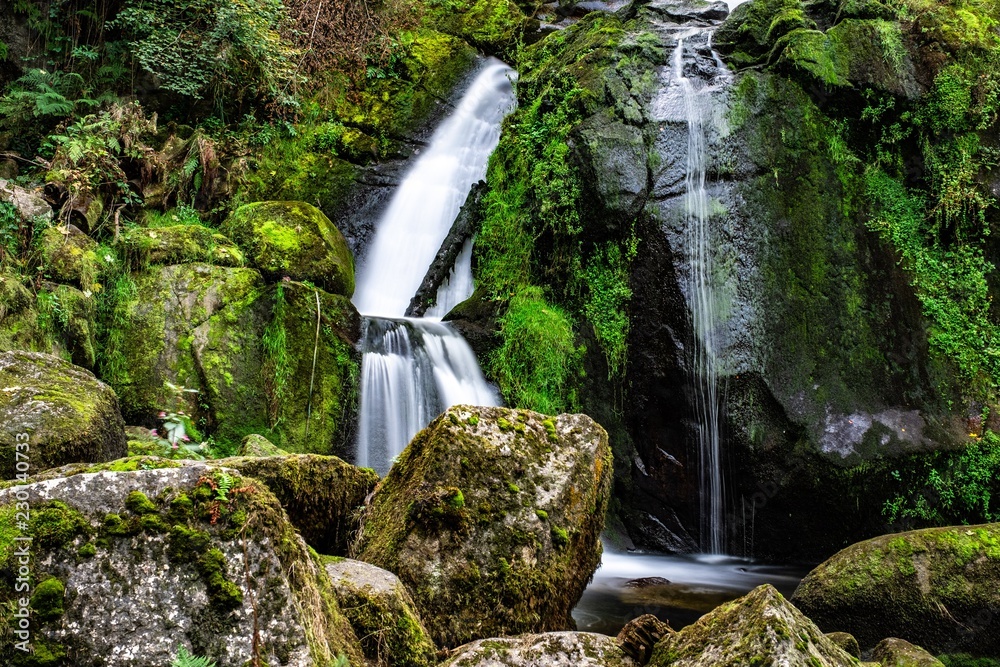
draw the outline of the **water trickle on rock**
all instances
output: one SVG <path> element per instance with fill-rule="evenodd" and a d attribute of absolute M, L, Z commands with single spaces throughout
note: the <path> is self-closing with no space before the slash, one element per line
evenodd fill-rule
<path fill-rule="evenodd" d="M 473 351 L 459 334 L 439 320 L 447 311 L 472 294 L 471 240 L 466 243 L 426 319 L 402 317 L 457 216 L 472 186 L 485 176 L 489 156 L 499 141 L 501 121 L 514 108 L 513 69 L 492 58 L 472 82 L 451 116 L 442 123 L 397 190 L 377 226 L 376 235 L 360 270 L 354 304 L 365 317 L 361 347 L 363 355 L 356 463 L 385 474 L 413 436 L 441 412 L 455 404 L 498 405 L 499 397 L 483 376 Z"/>

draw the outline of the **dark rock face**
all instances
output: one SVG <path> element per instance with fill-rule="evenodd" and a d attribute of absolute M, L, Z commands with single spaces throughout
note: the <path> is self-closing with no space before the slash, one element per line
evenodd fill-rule
<path fill-rule="evenodd" d="M 863 649 L 869 649 L 887 637 L 896 637 L 922 646 L 935 653 L 970 653 L 976 655 L 1000 655 L 1000 597 L 996 583 L 1000 575 L 999 523 L 968 527 L 935 528 L 882 536 L 848 547 L 813 570 L 800 584 L 792 601 L 824 630 L 851 632 Z"/>
<path fill-rule="evenodd" d="M 114 391 L 88 371 L 48 354 L 18 351 L 0 354 L 0 479 L 13 479 L 17 472 L 37 473 L 45 469 L 76 462 L 102 462 L 124 457 L 127 451 L 124 424 Z M 22 470 L 18 469 L 17 462 L 28 465 Z"/>
<path fill-rule="evenodd" d="M 600 560 L 601 546 L 599 541 L 611 488 L 612 458 L 605 431 L 586 415 L 564 415 L 550 418 L 529 411 L 459 406 L 450 408 L 414 438 L 376 490 L 365 516 L 360 536 L 353 549 L 355 557 L 396 573 L 410 592 L 433 639 L 439 646 L 452 647 L 483 637 L 572 628 L 571 612 Z"/>

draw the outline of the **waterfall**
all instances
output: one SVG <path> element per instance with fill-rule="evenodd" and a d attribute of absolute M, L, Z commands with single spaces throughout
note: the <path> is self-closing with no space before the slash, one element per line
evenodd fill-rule
<path fill-rule="evenodd" d="M 689 265 L 686 288 L 695 340 L 691 357 L 695 407 L 698 424 L 698 455 L 700 482 L 701 545 L 704 551 L 715 554 L 723 553 L 725 548 L 723 515 L 724 503 L 720 430 L 721 424 L 720 376 L 717 322 L 718 299 L 713 281 L 713 241 L 710 217 L 709 197 L 706 188 L 706 148 L 705 121 L 710 118 L 713 87 L 698 78 L 685 76 L 685 45 L 692 38 L 703 38 L 710 49 L 711 29 L 691 28 L 679 34 L 671 62 L 672 80 L 683 105 L 681 111 L 688 128 L 687 159 L 685 176 L 684 239 Z M 713 53 L 717 65 L 719 58 Z"/>
<path fill-rule="evenodd" d="M 452 307 L 472 294 L 471 239 L 463 248 L 447 281 L 437 292 L 437 305 L 426 319 L 402 317 L 474 184 L 485 176 L 488 159 L 499 141 L 501 121 L 514 108 L 513 69 L 492 58 L 471 84 L 454 111 L 433 134 L 425 151 L 420 155 L 399 186 L 377 226 L 375 237 L 359 272 L 354 304 L 365 317 L 361 346 L 362 356 L 361 388 L 356 463 L 385 474 L 414 435 L 440 413 L 454 404 L 497 405 L 500 400 L 483 376 L 473 351 L 462 337 L 448 325 L 437 321 Z"/>

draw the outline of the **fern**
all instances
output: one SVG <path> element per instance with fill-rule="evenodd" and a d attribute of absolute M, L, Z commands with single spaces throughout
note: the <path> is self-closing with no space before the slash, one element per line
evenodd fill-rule
<path fill-rule="evenodd" d="M 215 667 L 216 663 L 206 658 L 190 654 L 185 647 L 180 646 L 177 655 L 171 663 L 171 667 Z"/>
<path fill-rule="evenodd" d="M 228 495 L 234 485 L 235 481 L 233 477 L 224 472 L 220 471 L 215 480 L 218 486 L 216 490 L 216 500 L 223 501 L 228 501 Z"/>

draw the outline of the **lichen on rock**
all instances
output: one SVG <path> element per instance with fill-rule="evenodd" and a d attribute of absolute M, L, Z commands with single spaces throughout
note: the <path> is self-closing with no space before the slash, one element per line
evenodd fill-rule
<path fill-rule="evenodd" d="M 639 664 L 624 653 L 614 638 L 594 633 L 564 631 L 505 638 L 494 638 L 478 640 L 456 649 L 442 667 L 635 667 Z"/>

